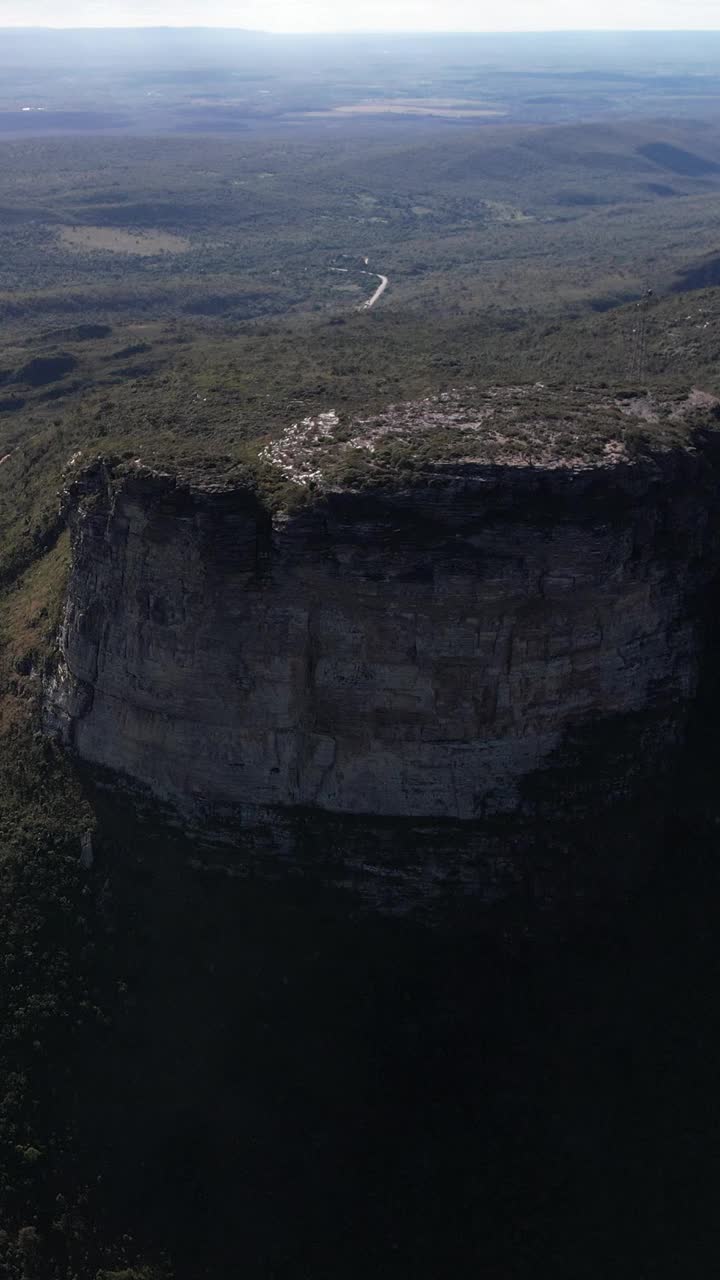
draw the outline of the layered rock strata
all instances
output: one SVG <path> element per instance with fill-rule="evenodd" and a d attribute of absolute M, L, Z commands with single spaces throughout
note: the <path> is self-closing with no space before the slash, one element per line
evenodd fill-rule
<path fill-rule="evenodd" d="M 595 402 L 589 395 L 559 423 L 535 418 L 535 456 L 509 432 L 509 419 L 446 399 L 343 427 L 332 414 L 300 424 L 264 449 L 264 462 L 310 494 L 298 511 L 272 511 L 257 488 L 184 479 L 133 463 L 116 466 L 100 461 L 80 471 L 70 487 L 73 565 L 56 671 L 45 691 L 46 722 L 82 760 L 144 788 L 196 830 L 230 841 L 221 861 L 275 875 L 279 867 L 314 868 L 326 879 L 356 889 L 387 910 L 413 909 L 447 894 L 497 900 L 520 888 L 545 902 L 625 884 L 640 847 L 657 842 L 665 781 L 675 764 L 703 658 L 702 621 L 715 565 L 717 458 L 713 402 L 706 396 L 659 407 L 644 400 L 602 407 L 610 426 L 588 453 L 582 437 Z M 395 423 L 395 436 L 427 459 L 419 469 L 377 458 Z M 370 476 L 341 483 L 332 472 L 342 452 L 371 458 Z M 687 436 L 652 446 L 653 421 L 687 428 Z M 645 430 L 650 442 L 639 449 L 628 428 Z M 497 403 L 506 415 L 516 402 L 504 392 Z"/>

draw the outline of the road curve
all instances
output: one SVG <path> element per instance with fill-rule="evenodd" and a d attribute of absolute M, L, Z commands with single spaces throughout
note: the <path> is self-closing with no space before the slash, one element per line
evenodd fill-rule
<path fill-rule="evenodd" d="M 380 284 L 371 297 L 360 306 L 359 310 L 370 310 L 376 304 L 387 288 L 389 284 L 388 278 L 378 273 L 364 272 L 363 274 L 373 275 L 380 280 Z"/>

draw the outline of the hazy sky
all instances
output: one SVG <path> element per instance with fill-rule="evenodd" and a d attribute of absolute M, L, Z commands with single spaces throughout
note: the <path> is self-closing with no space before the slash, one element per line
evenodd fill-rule
<path fill-rule="evenodd" d="M 57 26 L 218 25 L 295 32 L 346 30 L 446 30 L 485 31 L 583 29 L 720 29 L 720 0 L 500 0 L 388 0 L 0 0 L 0 26 L 50 25 Z"/>

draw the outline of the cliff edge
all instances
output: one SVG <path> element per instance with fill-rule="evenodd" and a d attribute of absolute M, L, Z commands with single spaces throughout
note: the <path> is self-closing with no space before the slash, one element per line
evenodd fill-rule
<path fill-rule="evenodd" d="M 74 550 L 56 669 L 44 692 L 46 726 L 88 765 L 105 769 L 119 786 L 139 786 L 195 831 L 226 843 L 204 858 L 275 875 L 282 864 L 355 889 L 385 910 L 415 910 L 451 893 L 497 901 L 528 885 L 541 903 L 624 887 L 641 850 L 657 842 L 667 779 L 676 765 L 704 659 L 704 620 L 718 568 L 717 491 L 720 444 L 717 401 L 700 393 L 661 400 L 589 390 L 565 394 L 518 388 L 446 396 L 344 423 L 332 412 L 294 425 L 258 449 L 260 466 L 300 493 L 300 504 L 269 501 L 262 485 L 157 470 L 138 459 L 76 461 L 65 494 Z"/>

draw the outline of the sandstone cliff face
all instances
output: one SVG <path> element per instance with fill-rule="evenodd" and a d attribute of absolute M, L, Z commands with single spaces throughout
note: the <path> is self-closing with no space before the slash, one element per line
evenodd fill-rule
<path fill-rule="evenodd" d="M 595 459 L 539 464 L 465 457 L 408 481 L 384 481 L 364 491 L 323 487 L 300 513 L 273 515 L 249 489 L 192 484 L 136 466 L 88 468 L 72 491 L 73 566 L 56 675 L 46 689 L 46 721 L 84 761 L 141 784 L 194 825 L 234 835 L 269 870 L 276 854 L 300 865 L 318 864 L 335 883 L 359 885 L 382 905 L 401 910 L 455 885 L 495 899 L 536 873 L 545 896 L 557 893 L 557 873 L 583 847 L 593 868 L 573 870 L 573 893 L 595 876 L 623 879 L 627 857 L 618 834 L 633 806 L 647 835 L 647 813 L 663 810 L 654 787 L 671 768 L 697 684 L 702 655 L 701 600 L 715 571 L 715 445 L 671 447 L 632 461 L 619 444 Z M 293 467 L 287 441 L 272 461 Z M 326 444 L 331 423 L 310 424 Z"/>

